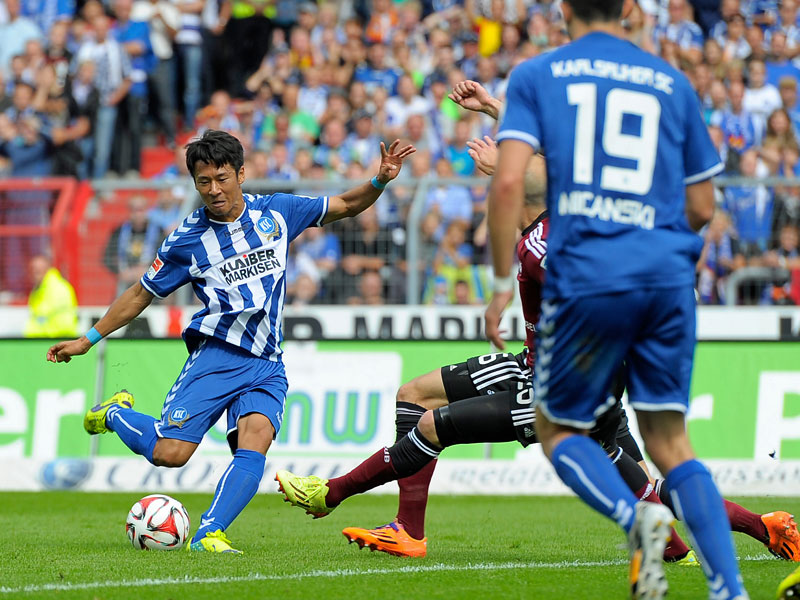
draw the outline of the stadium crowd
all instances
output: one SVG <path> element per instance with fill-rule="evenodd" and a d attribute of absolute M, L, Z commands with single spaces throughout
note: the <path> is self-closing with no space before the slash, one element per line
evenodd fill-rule
<path fill-rule="evenodd" d="M 507 73 L 519 62 L 569 41 L 556 3 L 527 0 L 375 0 L 300 2 L 281 0 L 18 0 L 4 0 L 0 14 L 0 177 L 67 175 L 83 178 L 140 177 L 142 148 L 159 145 L 174 149 L 175 162 L 157 177 L 186 176 L 181 145 L 194 134 L 210 128 L 228 131 L 243 141 L 248 179 L 297 180 L 359 180 L 371 176 L 379 159 L 379 140 L 403 139 L 419 150 L 376 208 L 331 229 L 307 231 L 293 247 L 287 292 L 291 303 L 401 303 L 405 301 L 405 222 L 414 191 L 409 177 L 483 176 L 467 143 L 494 134 L 497 122 L 482 113 L 467 111 L 446 96 L 458 81 L 477 81 L 492 95 L 502 100 Z M 769 175 L 796 177 L 800 172 L 800 17 L 796 0 L 695 0 L 641 0 L 625 24 L 631 42 L 659 55 L 686 74 L 697 91 L 708 127 L 729 175 L 757 178 Z M 721 189 L 717 214 L 705 233 L 705 246 L 698 268 L 698 291 L 702 303 L 724 303 L 726 276 L 744 266 L 799 268 L 800 188 L 749 183 Z M 475 305 L 487 301 L 486 185 L 468 186 L 455 183 L 430 187 L 421 226 L 422 302 Z M 125 281 L 151 259 L 152 252 L 142 252 L 132 264 L 128 247 L 148 248 L 178 221 L 181 197 L 165 194 L 147 215 L 139 199 L 132 201 L 132 224 L 122 224 L 110 241 L 105 263 Z M 757 285 L 743 300 L 752 303 L 800 303 L 800 275 L 793 289 L 791 281 Z M 4 223 L 13 223 L 7 208 Z"/>

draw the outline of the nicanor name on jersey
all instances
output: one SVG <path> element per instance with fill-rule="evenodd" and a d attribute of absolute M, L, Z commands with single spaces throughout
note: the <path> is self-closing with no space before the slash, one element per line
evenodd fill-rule
<path fill-rule="evenodd" d="M 219 266 L 220 271 L 227 285 L 237 282 L 241 282 L 260 277 L 269 272 L 275 270 L 280 270 L 282 267 L 280 262 L 275 256 L 275 251 L 272 249 L 263 249 L 231 258 Z"/>

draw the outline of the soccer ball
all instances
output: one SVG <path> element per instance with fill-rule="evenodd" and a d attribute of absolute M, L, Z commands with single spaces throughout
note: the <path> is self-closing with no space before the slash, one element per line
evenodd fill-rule
<path fill-rule="evenodd" d="M 142 550 L 177 550 L 183 546 L 189 534 L 190 522 L 188 514 L 184 506 L 178 501 L 161 493 L 147 496 L 136 502 L 130 510 L 126 522 L 126 533 L 134 548 Z"/>

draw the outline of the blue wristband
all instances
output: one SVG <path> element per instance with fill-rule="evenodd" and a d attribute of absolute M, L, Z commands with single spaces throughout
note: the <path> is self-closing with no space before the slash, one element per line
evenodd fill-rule
<path fill-rule="evenodd" d="M 90 342 L 93 345 L 100 341 L 104 337 L 95 329 L 97 328 L 93 327 L 84 335 Z"/>
<path fill-rule="evenodd" d="M 375 188 L 379 190 L 384 190 L 387 184 L 382 184 L 377 180 L 377 176 L 374 176 L 370 181 L 371 185 Z"/>

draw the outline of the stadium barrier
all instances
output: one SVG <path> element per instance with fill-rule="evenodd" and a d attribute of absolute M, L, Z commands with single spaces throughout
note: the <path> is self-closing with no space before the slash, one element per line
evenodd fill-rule
<path fill-rule="evenodd" d="M 160 203 L 180 205 L 179 215 L 188 214 L 199 202 L 190 179 L 106 180 L 82 182 L 61 178 L 29 180 L 8 179 L 0 182 L 0 293 L 0 305 L 9 299 L 22 303 L 29 288 L 26 265 L 31 255 L 45 249 L 52 252 L 56 265 L 76 289 L 80 305 L 109 304 L 117 291 L 116 275 L 108 269 L 107 250 L 112 233 L 128 218 L 128 203 L 132 196 L 144 196 L 152 207 Z M 473 265 L 458 270 L 446 265 L 433 269 L 433 260 L 441 230 L 433 235 L 423 226 L 432 212 L 430 203 L 447 196 L 453 186 L 469 190 L 475 210 L 470 228 L 481 231 L 482 205 L 489 180 L 484 177 L 442 179 L 435 177 L 414 178 L 404 177 L 390 185 L 376 206 L 379 228 L 371 252 L 384 263 L 378 271 L 388 304 L 453 303 L 455 282 L 466 281 L 471 303 L 487 302 L 492 283 L 484 239 L 474 249 Z M 745 268 L 762 269 L 734 271 L 733 275 L 713 274 L 709 286 L 719 291 L 713 301 L 755 303 L 800 303 L 800 272 L 751 264 Z M 800 180 L 780 178 L 753 179 L 722 177 L 715 179 L 722 205 L 725 189 L 768 189 L 776 216 L 769 237 L 761 241 L 764 251 L 778 244 L 784 209 L 800 201 Z M 305 272 L 319 289 L 314 301 L 325 304 L 346 304 L 349 298 L 358 295 L 359 276 L 339 265 L 330 272 L 312 266 Z M 288 192 L 310 195 L 339 193 L 363 181 L 331 180 L 280 181 L 255 179 L 246 181 L 244 189 L 249 192 Z M 360 217 L 354 222 L 347 220 L 327 228 L 335 233 L 342 248 L 352 249 L 362 243 Z M 188 288 L 177 295 L 177 304 L 192 302 Z M 20 210 L 24 198 L 39 200 Z"/>
<path fill-rule="evenodd" d="M 130 453 L 115 436 L 87 436 L 82 428 L 82 414 L 97 400 L 125 386 L 136 394 L 138 409 L 155 416 L 187 355 L 180 340 L 129 340 L 112 338 L 102 342 L 93 352 L 65 366 L 46 363 L 43 359 L 49 340 L 0 340 L 0 360 L 4 366 L 0 389 L 0 489 L 38 489 L 210 491 L 229 460 L 224 423 L 218 423 L 205 438 L 195 458 L 183 470 L 156 468 Z M 401 383 L 434 367 L 488 351 L 486 342 L 410 341 L 323 341 L 285 343 L 285 357 L 290 386 L 283 426 L 268 458 L 268 472 L 283 468 L 329 476 L 343 473 L 380 447 L 394 441 L 394 394 Z M 724 493 L 742 495 L 800 495 L 800 345 L 796 342 L 700 342 L 697 348 L 689 417 L 689 432 L 699 456 L 708 462 Z M 536 446 L 524 450 L 514 443 L 450 448 L 445 451 L 432 491 L 441 493 L 550 494 L 566 492 Z M 276 491 L 266 477 L 261 490 Z"/>

